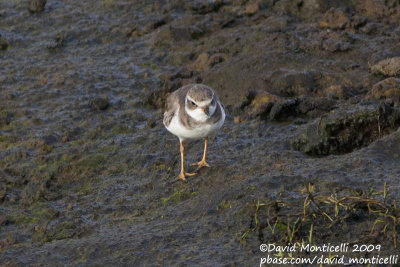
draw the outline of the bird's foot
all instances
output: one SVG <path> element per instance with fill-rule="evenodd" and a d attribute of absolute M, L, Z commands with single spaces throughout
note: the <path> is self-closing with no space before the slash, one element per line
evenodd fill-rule
<path fill-rule="evenodd" d="M 181 172 L 175 180 L 175 182 L 180 180 L 185 181 L 186 181 L 186 177 L 188 177 L 196 175 L 196 173 L 193 173 Z"/>
<path fill-rule="evenodd" d="M 198 166 L 197 170 L 198 170 L 203 167 L 207 167 L 210 168 L 210 165 L 204 160 L 202 160 L 199 162 L 191 164 L 191 166 Z"/>

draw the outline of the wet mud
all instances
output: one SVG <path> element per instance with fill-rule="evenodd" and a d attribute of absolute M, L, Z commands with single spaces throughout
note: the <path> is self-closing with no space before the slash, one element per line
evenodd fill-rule
<path fill-rule="evenodd" d="M 261 243 L 283 243 L 308 241 L 313 228 L 312 242 L 319 244 L 340 242 L 381 244 L 386 255 L 398 251 L 399 228 L 400 116 L 399 109 L 400 1 L 239 0 L 195 1 L 67 1 L 0 1 L 0 263 L 7 266 L 53 265 L 214 266 L 257 266 L 264 254 L 258 249 Z M 186 182 L 173 183 L 180 169 L 179 140 L 166 131 L 162 123 L 164 101 L 171 92 L 187 83 L 205 83 L 217 91 L 226 108 L 227 121 L 216 137 L 210 139 L 207 160 L 212 167 L 200 171 Z M 201 159 L 203 143 L 199 140 L 185 144 L 185 165 Z"/>

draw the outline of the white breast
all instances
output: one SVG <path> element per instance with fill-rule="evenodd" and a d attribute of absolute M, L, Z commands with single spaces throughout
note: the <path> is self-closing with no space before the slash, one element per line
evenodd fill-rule
<path fill-rule="evenodd" d="M 225 113 L 221 105 L 218 103 L 220 106 L 222 114 L 221 119 L 217 123 L 213 124 L 204 124 L 192 129 L 188 129 L 181 124 L 178 117 L 179 109 L 177 110 L 168 127 L 166 127 L 168 131 L 177 136 L 180 140 L 191 139 L 200 139 L 208 136 L 214 133 L 221 128 L 224 122 L 225 118 Z"/>

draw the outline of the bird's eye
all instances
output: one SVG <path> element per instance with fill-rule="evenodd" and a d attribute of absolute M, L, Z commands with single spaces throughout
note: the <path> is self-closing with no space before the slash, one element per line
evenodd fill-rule
<path fill-rule="evenodd" d="M 191 102 L 191 105 L 196 106 L 196 105 L 193 101 L 189 101 Z"/>

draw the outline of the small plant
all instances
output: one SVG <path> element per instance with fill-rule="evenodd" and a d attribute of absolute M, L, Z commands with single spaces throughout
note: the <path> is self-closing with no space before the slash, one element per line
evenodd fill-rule
<path fill-rule="evenodd" d="M 259 233 L 264 229 L 268 229 L 271 235 L 280 242 L 285 243 L 300 243 L 307 239 L 310 245 L 313 241 L 313 237 L 316 232 L 315 226 L 317 225 L 319 230 L 324 229 L 329 229 L 339 224 L 356 213 L 365 214 L 365 220 L 374 220 L 370 232 L 371 235 L 377 231 L 387 235 L 390 231 L 394 248 L 397 248 L 397 243 L 398 225 L 400 222 L 398 202 L 393 200 L 391 204 L 388 203 L 387 196 L 389 189 L 384 182 L 383 190 L 379 191 L 372 190 L 366 192 L 349 188 L 344 188 L 330 195 L 324 195 L 316 192 L 316 186 L 308 183 L 300 193 L 305 195 L 303 201 L 285 200 L 282 199 L 282 193 L 279 194 L 277 199 L 268 201 L 260 202 L 259 198 L 253 205 L 254 209 L 251 220 L 251 227 L 244 232 L 240 242 L 244 242 L 246 237 L 252 232 L 259 231 Z M 286 223 L 281 219 L 286 217 Z"/>

